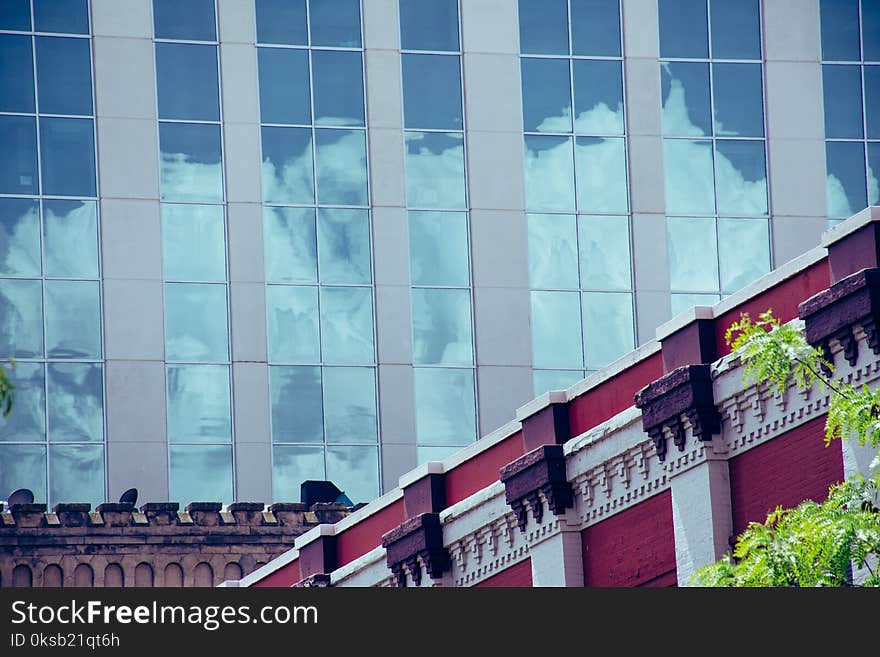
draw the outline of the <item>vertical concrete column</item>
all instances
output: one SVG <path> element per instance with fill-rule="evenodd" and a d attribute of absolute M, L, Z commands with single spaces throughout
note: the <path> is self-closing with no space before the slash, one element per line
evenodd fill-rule
<path fill-rule="evenodd" d="M 471 252 L 480 436 L 488 433 L 512 419 L 512 411 L 533 397 L 527 235 L 524 174 L 519 46 L 518 4 L 516 0 L 461 0 L 461 13 L 468 189 L 471 231 Z"/>
<path fill-rule="evenodd" d="M 729 540 L 733 530 L 732 522 L 729 471 L 726 455 L 713 453 L 712 443 L 706 443 L 707 459 L 695 467 L 675 475 L 671 481 L 677 576 L 679 586 L 686 586 L 697 569 L 718 560 L 730 549 Z"/>
<path fill-rule="evenodd" d="M 574 511 L 570 509 L 560 519 L 561 530 L 540 543 L 530 546 L 529 551 L 531 562 L 533 587 L 584 587 L 583 552 L 579 522 Z"/>
<path fill-rule="evenodd" d="M 406 211 L 401 66 L 398 9 L 398 0 L 363 0 L 365 76 L 373 244 L 380 432 L 383 492 L 393 488 L 401 475 L 416 466 L 416 442 L 414 382 L 412 364 L 412 331 L 410 293 L 408 217 Z"/>
<path fill-rule="evenodd" d="M 634 275 L 637 343 L 642 344 L 654 338 L 654 329 L 670 318 L 669 272 L 666 222 L 660 87 L 658 14 L 656 0 L 622 0 L 624 70 L 630 199 L 632 216 L 632 251 Z"/>
<path fill-rule="evenodd" d="M 227 251 L 229 262 L 230 315 L 235 453 L 236 498 L 241 500 L 271 501 L 272 495 L 269 377 L 267 359 L 267 346 L 261 178 L 261 149 L 257 59 L 255 29 L 254 3 L 248 0 L 225 0 L 218 3 L 218 13 L 225 177 L 227 208 Z"/>
<path fill-rule="evenodd" d="M 815 246 L 827 224 L 823 101 L 820 56 L 819 3 L 812 0 L 778 0 L 764 3 L 765 97 L 771 220 L 773 243 L 773 265 L 778 266 Z"/>
<path fill-rule="evenodd" d="M 136 486 L 145 500 L 165 500 L 168 496 L 164 354 L 164 336 L 159 196 L 159 174 L 152 17 L 149 3 L 132 0 L 92 0 L 94 77 L 100 206 L 106 407 L 108 497 L 115 500 L 124 489 Z"/>

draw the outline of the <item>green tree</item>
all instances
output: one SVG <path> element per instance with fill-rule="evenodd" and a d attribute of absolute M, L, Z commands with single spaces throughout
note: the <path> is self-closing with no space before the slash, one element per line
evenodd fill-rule
<path fill-rule="evenodd" d="M 8 376 L 5 368 L 0 365 L 0 412 L 4 418 L 10 414 L 13 406 L 14 396 L 13 391 L 15 388 Z M 10 359 L 11 368 L 15 370 L 15 361 Z"/>
<path fill-rule="evenodd" d="M 699 569 L 691 581 L 692 585 L 722 587 L 768 586 L 853 586 L 853 567 L 868 574 L 857 584 L 861 586 L 880 586 L 880 513 L 877 506 L 880 478 L 877 454 L 867 476 L 856 476 L 831 487 L 827 498 L 821 503 L 808 500 L 791 509 L 776 508 L 763 523 L 751 523 L 737 539 L 733 551 L 717 562 Z M 784 392 L 792 382 L 801 389 L 815 385 L 830 392 L 825 432 L 826 447 L 834 439 L 853 437 L 862 445 L 880 446 L 880 390 L 872 391 L 866 385 L 859 388 L 833 378 L 833 366 L 822 351 L 807 344 L 802 322 L 781 324 L 769 309 L 754 322 L 747 313 L 726 331 L 726 342 L 739 355 L 744 369 L 744 383 L 767 384 L 769 391 Z"/>

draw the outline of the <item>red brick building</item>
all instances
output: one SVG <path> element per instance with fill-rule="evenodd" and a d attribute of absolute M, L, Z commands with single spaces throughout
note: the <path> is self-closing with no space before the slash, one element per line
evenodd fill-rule
<path fill-rule="evenodd" d="M 741 365 L 725 344 L 724 331 L 745 312 L 755 315 L 769 308 L 784 321 L 803 319 L 809 342 L 829 350 L 839 379 L 875 387 L 880 379 L 880 208 L 869 208 L 825 233 L 822 244 L 712 307 L 696 307 L 658 329 L 657 338 L 566 391 L 550 391 L 517 410 L 515 420 L 443 462 L 426 463 L 400 478 L 400 486 L 335 524 L 321 524 L 296 539 L 294 548 L 240 580 L 226 581 L 226 586 L 667 586 L 687 583 L 696 569 L 721 557 L 749 521 L 763 521 L 771 509 L 825 496 L 829 485 L 866 468 L 872 454 L 845 441 L 824 446 L 823 431 L 828 392 L 789 389 L 780 395 L 744 382 Z"/>

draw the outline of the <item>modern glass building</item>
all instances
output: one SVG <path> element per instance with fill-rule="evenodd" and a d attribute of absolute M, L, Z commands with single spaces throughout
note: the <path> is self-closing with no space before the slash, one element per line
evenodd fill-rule
<path fill-rule="evenodd" d="M 0 358 L 14 358 L 15 407 L 0 425 L 0 498 L 16 487 L 33 488 L 38 501 L 103 501 L 134 485 L 149 500 L 297 500 L 303 479 L 331 479 L 357 501 L 373 499 L 419 462 L 442 458 L 511 420 L 515 408 L 547 389 L 565 388 L 653 337 L 656 326 L 693 304 L 714 302 L 814 245 L 827 224 L 880 201 L 880 1 L 849 0 L 0 0 Z"/>

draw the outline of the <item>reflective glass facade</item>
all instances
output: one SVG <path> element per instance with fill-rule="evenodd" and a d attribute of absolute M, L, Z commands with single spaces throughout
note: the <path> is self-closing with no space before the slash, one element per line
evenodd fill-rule
<path fill-rule="evenodd" d="M 4 364 L 15 387 L 13 413 L 0 422 L 0 496 L 18 488 L 32 488 L 37 502 L 55 503 L 76 498 L 96 504 L 105 499 L 104 379 L 99 246 L 99 223 L 89 9 L 86 1 L 59 3 L 38 0 L 6 4 L 0 14 L 0 279 L 0 358 L 16 360 Z"/>
<path fill-rule="evenodd" d="M 770 270 L 770 241 L 760 24 L 760 2 L 756 0 L 659 0 L 660 62 L 663 146 L 672 315 L 693 305 L 713 303 Z"/>
<path fill-rule="evenodd" d="M 442 459 L 502 426 L 537 393 L 570 386 L 654 338 L 656 327 L 692 304 L 714 302 L 817 244 L 823 229 L 879 200 L 876 173 L 880 164 L 880 11 L 868 0 L 506 0 L 154 0 L 138 4 L 76 0 L 8 0 L 0 7 L 0 359 L 16 358 L 14 413 L 0 421 L 0 500 L 15 487 L 33 488 L 39 501 L 112 501 L 133 485 L 145 500 L 297 501 L 304 479 L 331 479 L 356 502 L 375 498 L 421 461 Z"/>
<path fill-rule="evenodd" d="M 610 363 L 635 347 L 634 325 L 622 51 L 619 1 L 613 0 L 586 2 L 519 0 L 525 182 L 531 299 L 534 393 L 568 387 L 585 375 Z"/>
<path fill-rule="evenodd" d="M 844 219 L 868 205 L 880 205 L 880 6 L 868 0 L 820 0 L 822 75 L 826 148 L 826 188 L 829 220 Z"/>

